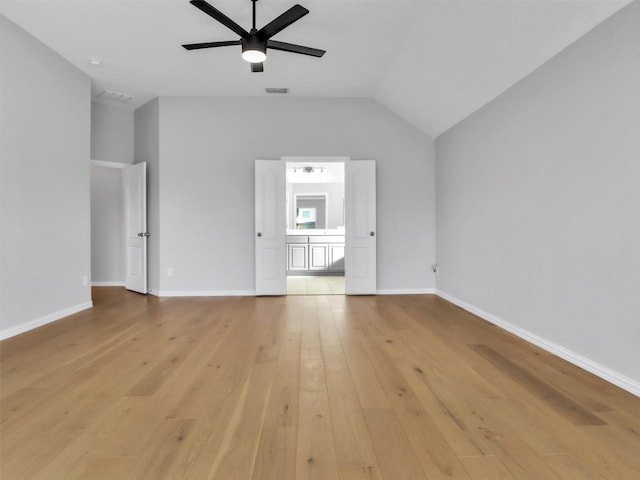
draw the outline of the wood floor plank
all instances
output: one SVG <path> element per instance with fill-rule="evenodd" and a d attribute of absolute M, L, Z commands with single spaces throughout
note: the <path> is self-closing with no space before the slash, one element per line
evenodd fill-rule
<path fill-rule="evenodd" d="M 253 469 L 252 480 L 296 480 L 297 421 L 296 420 L 296 426 L 280 426 L 264 427 L 260 436 L 260 441 Z"/>
<path fill-rule="evenodd" d="M 143 480 L 151 480 L 161 478 L 171 478 L 167 475 L 169 469 L 175 465 L 175 459 L 185 454 L 189 447 L 188 437 L 193 431 L 195 421 L 190 419 L 167 419 L 162 422 L 148 443 L 131 474 L 131 478 Z"/>
<path fill-rule="evenodd" d="M 469 476 L 429 413 L 424 408 L 399 369 L 393 365 L 388 355 L 383 351 L 379 345 L 368 344 L 366 348 L 369 352 L 371 361 L 396 415 L 404 429 L 412 447 L 418 458 L 427 477 L 437 479 L 453 479 L 468 480 Z M 383 337 L 390 337 L 386 331 Z M 380 341 L 386 344 L 386 339 Z M 426 436 L 423 432 L 430 432 Z"/>
<path fill-rule="evenodd" d="M 500 461 L 497 457 L 492 455 L 490 456 L 481 456 L 461 457 L 461 461 L 471 477 L 476 480 L 518 480 Z"/>
<path fill-rule="evenodd" d="M 329 401 L 338 467 L 356 466 L 367 467 L 376 465 L 376 457 L 359 401 L 343 351 L 341 346 L 326 345 L 322 347 L 325 360 L 327 386 L 329 395 Z"/>
<path fill-rule="evenodd" d="M 0 479 L 152 479 L 335 480 L 400 480 L 405 479 L 516 480 L 637 480 L 640 476 L 640 399 L 432 295 L 156 298 L 112 287 L 93 288 L 94 308 L 0 343 Z"/>
<path fill-rule="evenodd" d="M 1 453 L 0 458 L 0 478 L 7 478 L 17 480 L 30 480 L 34 478 L 46 478 L 47 467 L 53 461 L 71 444 L 83 433 L 79 431 L 49 431 L 41 435 L 34 441 L 29 443 L 29 448 L 24 448 L 23 444 L 4 441 L 0 442 Z M 33 452 L 39 452 L 36 456 Z M 80 457 L 74 460 L 79 461 Z"/>
<path fill-rule="evenodd" d="M 366 409 L 364 413 L 366 422 L 371 435 L 382 476 L 386 479 L 403 480 L 426 480 L 427 478 L 403 428 L 392 409 Z"/>
<path fill-rule="evenodd" d="M 340 468 L 339 472 L 340 474 L 340 480 L 381 480 L 382 478 L 377 467 L 371 466 L 365 467 L 348 467 Z"/>
<path fill-rule="evenodd" d="M 578 461 L 574 454 L 559 454 L 555 455 L 546 455 L 541 458 L 560 478 L 565 479 L 596 480 L 601 480 L 604 478 L 619 478 L 614 476 L 612 477 L 602 475 L 596 470 L 592 469 L 589 465 L 584 462 Z"/>
<path fill-rule="evenodd" d="M 326 392 L 326 383 L 323 358 L 320 337 L 320 332 L 317 312 L 315 306 L 315 299 L 312 297 L 306 297 L 303 314 L 300 377 L 300 392 Z"/>
<path fill-rule="evenodd" d="M 517 365 L 504 356 L 485 345 L 478 344 L 473 346 L 473 350 L 488 360 L 503 373 L 508 375 L 513 379 L 526 387 L 529 391 L 550 404 L 567 418 L 577 425 L 603 425 L 607 423 L 541 380 L 525 369 Z"/>
<path fill-rule="evenodd" d="M 208 479 L 222 478 L 232 480 L 246 480 L 251 478 L 253 470 L 261 432 L 263 426 L 265 410 L 276 364 L 262 362 L 254 365 L 245 386 L 245 394 L 241 396 L 236 409 L 224 434 L 223 440 L 209 473 Z"/>
<path fill-rule="evenodd" d="M 301 333 L 295 332 L 287 332 L 282 343 L 266 410 L 252 477 L 255 480 L 295 480 L 297 431 L 299 406 L 299 381 L 301 345 Z"/>
<path fill-rule="evenodd" d="M 327 392 L 311 391 L 300 391 L 300 398 L 299 416 L 298 425 L 298 442 L 296 468 L 296 479 L 301 480 L 323 480 L 333 478 L 338 478 L 335 447 L 334 446 Z"/>
<path fill-rule="evenodd" d="M 65 480 L 107 479 L 119 479 L 126 478 L 135 467 L 136 457 L 85 457 L 73 468 Z"/>

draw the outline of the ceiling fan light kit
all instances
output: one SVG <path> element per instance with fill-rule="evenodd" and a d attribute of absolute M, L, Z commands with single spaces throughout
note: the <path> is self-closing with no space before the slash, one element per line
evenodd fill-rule
<path fill-rule="evenodd" d="M 240 36 L 240 40 L 209 42 L 182 45 L 185 49 L 192 50 L 237 45 L 241 45 L 243 59 L 251 64 L 251 72 L 263 72 L 263 63 L 267 57 L 267 50 L 270 49 L 317 57 L 322 57 L 326 51 L 304 46 L 271 40 L 272 37 L 310 12 L 307 9 L 297 4 L 260 29 L 256 28 L 256 0 L 252 0 L 252 8 L 253 26 L 249 32 L 204 0 L 191 0 L 190 3 Z"/>
<path fill-rule="evenodd" d="M 242 58 L 246 61 L 250 63 L 259 63 L 263 62 L 266 58 L 266 41 L 262 41 L 254 36 L 255 37 L 243 38 L 242 41 Z"/>

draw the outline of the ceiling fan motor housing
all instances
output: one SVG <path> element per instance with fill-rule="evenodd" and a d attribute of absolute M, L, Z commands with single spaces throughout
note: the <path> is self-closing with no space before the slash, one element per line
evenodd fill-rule
<path fill-rule="evenodd" d="M 241 38 L 242 51 L 243 53 L 246 51 L 259 51 L 266 55 L 267 39 L 261 39 L 256 33 L 252 31 L 250 36 Z"/>

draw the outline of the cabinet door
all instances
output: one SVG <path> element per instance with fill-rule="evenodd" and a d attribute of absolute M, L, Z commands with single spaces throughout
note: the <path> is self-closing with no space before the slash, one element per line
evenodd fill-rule
<path fill-rule="evenodd" d="M 344 272 L 344 260 L 345 244 L 330 244 L 328 252 L 328 269 L 331 271 Z"/>
<path fill-rule="evenodd" d="M 304 271 L 308 270 L 308 244 L 290 244 L 287 246 L 288 254 L 288 271 Z"/>
<path fill-rule="evenodd" d="M 309 270 L 327 270 L 328 246 L 327 244 L 309 244 Z"/>

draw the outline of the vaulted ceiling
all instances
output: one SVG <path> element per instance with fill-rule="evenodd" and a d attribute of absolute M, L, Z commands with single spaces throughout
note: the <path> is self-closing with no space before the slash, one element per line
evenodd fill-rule
<path fill-rule="evenodd" d="M 126 105 L 133 109 L 158 95 L 263 96 L 267 87 L 289 87 L 289 96 L 316 97 L 372 97 L 434 138 L 493 99 L 624 6 L 630 0 L 314 0 L 258 0 L 257 7 L 258 29 L 299 1 L 311 13 L 276 35 L 273 39 L 328 50 L 322 59 L 269 50 L 263 73 L 251 73 L 248 64 L 241 59 L 239 46 L 193 51 L 185 51 L 180 44 L 237 39 L 237 35 L 190 5 L 187 0 L 0 0 L 0 12 L 92 77 L 94 93 L 105 89 L 134 96 Z M 213 5 L 248 30 L 251 24 L 251 2 L 247 0 L 208 0 Z M 100 58 L 102 65 L 98 67 L 89 64 L 89 58 Z"/>

